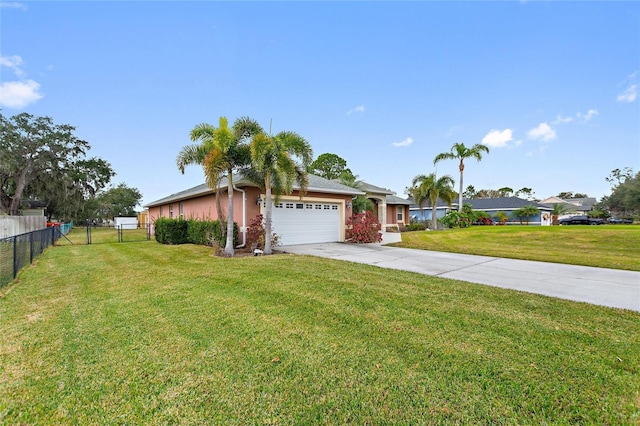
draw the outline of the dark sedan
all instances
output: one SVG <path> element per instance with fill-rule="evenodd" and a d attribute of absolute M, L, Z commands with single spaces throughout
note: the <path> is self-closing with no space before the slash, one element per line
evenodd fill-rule
<path fill-rule="evenodd" d="M 574 216 L 566 218 L 560 219 L 559 222 L 560 225 L 600 225 L 605 223 L 604 219 L 597 218 L 589 218 L 591 217 L 580 215 L 582 216 Z"/>

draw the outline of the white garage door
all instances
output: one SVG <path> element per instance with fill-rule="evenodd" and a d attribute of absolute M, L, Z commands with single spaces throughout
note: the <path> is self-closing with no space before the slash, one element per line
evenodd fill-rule
<path fill-rule="evenodd" d="M 281 202 L 273 205 L 272 216 L 272 229 L 279 237 L 279 245 L 290 245 L 340 241 L 340 210 L 338 204 L 330 203 Z"/>

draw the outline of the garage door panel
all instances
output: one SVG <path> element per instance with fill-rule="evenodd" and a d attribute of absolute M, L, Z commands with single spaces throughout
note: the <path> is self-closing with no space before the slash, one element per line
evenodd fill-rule
<path fill-rule="evenodd" d="M 273 231 L 279 236 L 279 240 L 282 245 L 288 245 L 339 241 L 340 237 L 340 210 L 338 204 L 324 203 L 308 203 L 304 204 L 296 203 L 286 203 L 280 203 L 280 208 L 274 207 L 272 217 L 272 225 Z"/>

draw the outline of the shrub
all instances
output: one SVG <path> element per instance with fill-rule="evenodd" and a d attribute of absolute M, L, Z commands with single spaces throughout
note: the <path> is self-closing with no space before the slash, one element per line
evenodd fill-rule
<path fill-rule="evenodd" d="M 192 219 L 186 220 L 178 219 L 160 218 L 155 221 L 155 237 L 158 242 L 164 244 L 183 244 L 188 243 L 212 246 L 216 244 L 224 246 L 226 239 L 223 233 L 226 229 L 221 226 L 219 221 L 201 221 Z M 234 222 L 234 246 L 238 245 L 238 238 L 239 230 L 237 224 Z"/>
<path fill-rule="evenodd" d="M 414 222 L 415 223 L 410 223 L 410 224 L 403 228 L 403 232 L 419 231 L 423 231 L 427 229 L 427 227 L 426 223 Z"/>
<path fill-rule="evenodd" d="M 266 231 L 264 226 L 263 215 L 259 213 L 255 218 L 250 221 L 249 227 L 247 227 L 247 244 L 251 250 L 255 250 L 257 248 L 264 249 Z M 277 234 L 273 233 L 272 236 L 272 247 L 277 247 L 279 243 Z"/>
<path fill-rule="evenodd" d="M 365 212 L 353 215 L 347 220 L 347 224 L 348 228 L 346 234 L 348 242 L 357 243 L 367 243 L 382 242 L 381 224 L 369 210 Z"/>
<path fill-rule="evenodd" d="M 158 242 L 164 244 L 183 244 L 188 242 L 188 231 L 187 233 L 188 226 L 186 221 L 178 219 L 159 218 L 155 222 L 155 237 Z"/>
<path fill-rule="evenodd" d="M 467 212 L 460 213 L 457 211 L 449 211 L 441 220 L 442 224 L 449 228 L 464 228 L 469 227 L 472 221 Z"/>
<path fill-rule="evenodd" d="M 473 213 L 475 217 L 475 221 L 472 223 L 475 225 L 492 225 L 493 221 L 490 215 L 487 213 L 483 211 L 474 211 Z"/>
<path fill-rule="evenodd" d="M 497 224 L 503 225 L 507 222 L 509 217 L 508 216 L 504 211 L 498 211 L 495 215 L 495 220 L 499 223 Z"/>

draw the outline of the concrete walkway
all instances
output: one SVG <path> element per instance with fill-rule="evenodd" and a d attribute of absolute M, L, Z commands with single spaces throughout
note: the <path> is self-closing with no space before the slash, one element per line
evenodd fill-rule
<path fill-rule="evenodd" d="M 324 243 L 281 247 L 278 251 L 306 255 L 310 255 L 373 265 L 385 268 L 402 270 L 539 294 L 565 299 L 618 308 L 628 309 L 640 312 L 640 272 L 500 258 L 388 247 L 378 244 L 362 244 Z"/>

